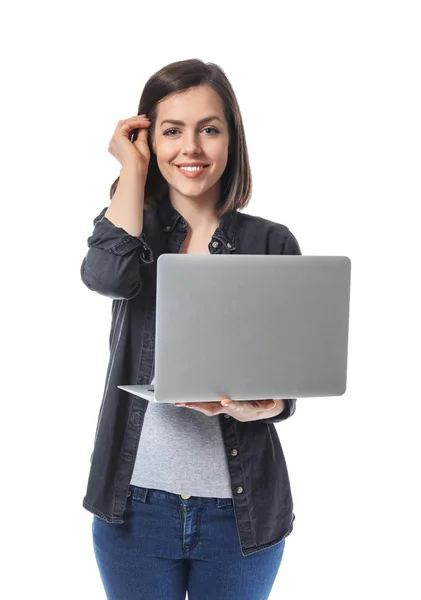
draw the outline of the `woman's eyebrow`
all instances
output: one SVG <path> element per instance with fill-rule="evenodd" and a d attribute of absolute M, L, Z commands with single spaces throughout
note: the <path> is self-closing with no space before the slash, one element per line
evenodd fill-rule
<path fill-rule="evenodd" d="M 214 120 L 218 120 L 222 123 L 223 123 L 221 119 L 217 116 L 210 116 L 202 119 L 197 122 L 197 126 L 198 125 Z M 161 126 L 165 123 L 167 123 L 179 125 L 185 125 L 184 121 L 171 119 L 166 119 L 161 122 Z"/>

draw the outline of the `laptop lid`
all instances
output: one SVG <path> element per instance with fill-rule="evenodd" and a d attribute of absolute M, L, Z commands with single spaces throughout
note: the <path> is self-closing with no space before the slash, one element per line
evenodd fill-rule
<path fill-rule="evenodd" d="M 155 397 L 158 402 L 197 401 L 214 401 L 224 394 L 235 400 L 332 396 L 342 395 L 346 389 L 351 263 L 347 256 L 257 255 L 205 255 L 161 254 L 157 263 L 156 339 L 155 352 Z"/>

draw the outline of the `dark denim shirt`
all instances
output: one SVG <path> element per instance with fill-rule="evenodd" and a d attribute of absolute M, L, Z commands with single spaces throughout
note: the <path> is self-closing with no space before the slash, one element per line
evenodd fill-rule
<path fill-rule="evenodd" d="M 156 262 L 161 253 L 178 253 L 187 235 L 187 222 L 171 203 L 167 194 L 154 209 L 145 210 L 143 232 L 137 237 L 114 225 L 104 215 L 108 206 L 94 219 L 94 229 L 87 242 L 89 249 L 81 264 L 81 279 L 89 289 L 112 299 L 111 329 L 109 339 L 110 355 L 97 425 L 86 494 L 82 505 L 89 511 L 110 523 L 122 523 L 134 464 L 148 402 L 117 387 L 122 384 L 151 384 L 154 372 L 156 286 Z M 217 415 L 221 428 L 231 480 L 234 507 L 242 552 L 244 556 L 278 543 L 292 532 L 295 517 L 287 467 L 277 431 L 273 424 L 289 418 L 295 411 L 296 399 L 286 399 L 286 409 L 276 417 L 243 423 L 225 414 Z M 209 244 L 210 254 L 301 254 L 299 244 L 290 230 L 284 225 L 237 211 L 224 214 Z"/>

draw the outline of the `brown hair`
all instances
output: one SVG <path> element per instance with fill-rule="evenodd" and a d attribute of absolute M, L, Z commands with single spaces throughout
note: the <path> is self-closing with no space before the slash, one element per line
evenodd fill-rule
<path fill-rule="evenodd" d="M 168 64 L 151 76 L 145 85 L 139 102 L 137 115 L 146 114 L 152 123 L 149 128 L 148 143 L 151 155 L 145 188 L 145 208 L 153 208 L 168 191 L 168 184 L 160 172 L 155 155 L 152 150 L 151 137 L 155 127 L 157 112 L 157 104 L 170 94 L 185 91 L 193 87 L 201 85 L 209 85 L 219 94 L 223 102 L 225 116 L 229 130 L 230 148 L 227 165 L 221 179 L 221 198 L 216 207 L 219 217 L 227 212 L 244 208 L 250 201 L 252 190 L 252 178 L 242 118 L 237 100 L 232 87 L 223 69 L 214 63 L 206 63 L 199 59 L 189 59 Z M 110 187 L 110 200 L 118 187 L 119 178 Z M 137 129 L 131 137 L 131 142 L 137 138 Z"/>

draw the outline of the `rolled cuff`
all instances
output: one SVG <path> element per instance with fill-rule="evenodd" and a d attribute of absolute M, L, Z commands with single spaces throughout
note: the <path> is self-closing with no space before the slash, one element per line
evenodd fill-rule
<path fill-rule="evenodd" d="M 89 247 L 94 247 L 111 252 L 118 255 L 124 255 L 136 248 L 140 248 L 139 256 L 142 262 L 147 263 L 154 262 L 153 253 L 146 239 L 144 231 L 138 236 L 133 236 L 124 229 L 113 224 L 108 218 L 103 215 L 107 209 L 104 209 L 99 217 L 94 221 L 95 225 L 94 231 L 87 241 Z"/>

